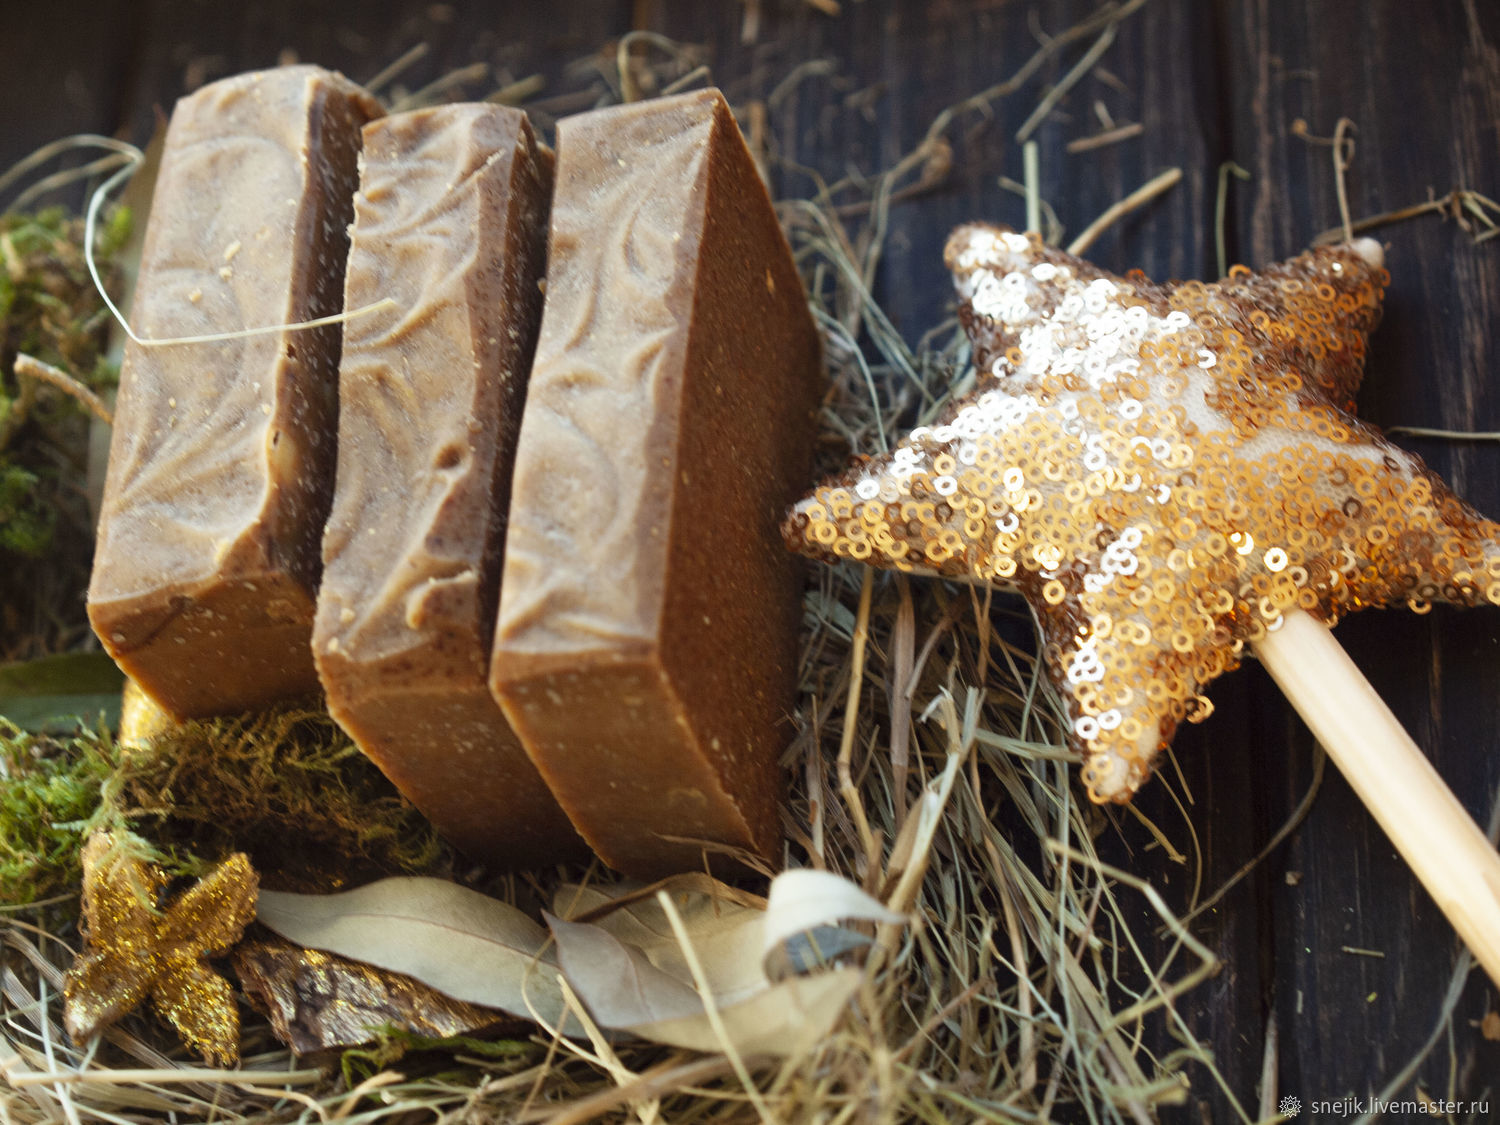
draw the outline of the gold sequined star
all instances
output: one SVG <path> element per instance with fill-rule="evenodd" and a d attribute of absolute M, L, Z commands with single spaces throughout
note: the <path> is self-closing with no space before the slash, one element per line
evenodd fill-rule
<path fill-rule="evenodd" d="M 232 987 L 204 961 L 233 947 L 254 915 L 258 880 L 245 855 L 234 854 L 160 912 L 156 906 L 168 880 L 163 870 L 134 858 L 115 833 L 95 833 L 83 852 L 83 907 L 90 951 L 80 956 L 66 976 L 64 1019 L 69 1035 L 80 1042 L 150 998 L 156 1011 L 173 1025 L 184 1042 L 211 1063 L 230 1066 L 238 1060 L 239 1023 Z"/>
<path fill-rule="evenodd" d="M 1201 691 L 1295 606 L 1332 625 L 1341 614 L 1369 605 L 1500 602 L 1500 527 L 1464 504 L 1421 462 L 1351 415 L 1368 336 L 1379 319 L 1386 274 L 1379 245 L 1370 240 L 1313 251 L 1259 273 L 1236 266 L 1222 282 L 1155 285 L 1137 272 L 1121 279 L 1019 233 L 974 224 L 957 230 L 946 246 L 979 376 L 975 389 L 937 424 L 915 430 L 890 453 L 852 468 L 796 505 L 783 530 L 791 547 L 827 561 L 840 558 L 1017 589 L 1037 611 L 1047 671 L 1063 692 L 1090 796 L 1099 801 L 1130 799 L 1182 719 L 1200 720 L 1211 707 Z"/>

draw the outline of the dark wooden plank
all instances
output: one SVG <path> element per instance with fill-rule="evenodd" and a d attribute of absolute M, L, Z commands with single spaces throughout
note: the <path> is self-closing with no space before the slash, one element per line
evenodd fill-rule
<path fill-rule="evenodd" d="M 154 114 L 192 84 L 294 55 L 367 79 L 419 40 L 432 49 L 399 80 L 410 89 L 470 62 L 487 62 L 500 81 L 541 73 L 547 98 L 587 89 L 611 64 L 599 47 L 634 26 L 703 46 L 716 79 L 738 104 L 766 99 L 799 64 L 828 59 L 829 71 L 804 78 L 771 112 L 781 157 L 772 177 L 782 194 L 805 194 L 810 182 L 792 163 L 836 179 L 852 168 L 874 174 L 911 150 L 943 107 L 1013 74 L 1037 46 L 1031 23 L 1055 35 L 1093 9 L 1078 0 L 865 0 L 832 20 L 797 0 L 766 0 L 759 41 L 742 43 L 740 5 L 689 0 L 535 5 L 257 1 L 241 4 L 100 5 L 61 0 L 24 9 L 18 66 L 0 79 L 7 107 L 37 106 L 0 135 L 0 166 L 59 133 L 123 126 L 144 141 Z M 1350 199 L 1357 214 L 1400 206 L 1460 182 L 1493 194 L 1500 180 L 1500 9 L 1481 0 L 1443 4 L 1154 0 L 1123 26 L 1107 55 L 1039 129 L 1043 191 L 1071 232 L 1164 167 L 1183 167 L 1184 184 L 1106 235 L 1089 255 L 1107 268 L 1181 277 L 1211 277 L 1215 168 L 1231 156 L 1253 172 L 1252 183 L 1234 188 L 1229 234 L 1234 257 L 1258 264 L 1293 253 L 1337 217 L 1328 153 L 1290 135 L 1297 116 L 1325 135 L 1343 113 L 1361 126 Z M 1225 962 L 1221 975 L 1183 1001 L 1182 1017 L 1211 1046 L 1235 1096 L 1253 1109 L 1268 1018 L 1280 1029 L 1280 1089 L 1308 1100 L 1372 1092 L 1429 1034 L 1454 959 L 1452 933 L 1333 771 L 1303 831 L 1194 927 Z M 1489 375 L 1500 352 L 1500 245 L 1474 247 L 1452 226 L 1431 218 L 1386 231 L 1394 280 L 1361 406 L 1372 421 L 1500 430 L 1500 394 Z M 1178 736 L 1177 755 L 1192 802 L 1184 820 L 1160 782 L 1146 788 L 1140 806 L 1184 852 L 1197 836 L 1207 894 L 1262 846 L 1307 788 L 1312 750 L 1307 734 L 1257 667 L 1215 684 L 1216 716 Z M 1339 635 L 1475 813 L 1485 815 L 1500 782 L 1496 745 L 1500 613 L 1435 611 L 1422 619 L 1401 612 L 1353 618 Z M 947 315 L 951 299 L 939 252 L 949 227 L 975 217 L 1021 224 L 1022 203 L 997 185 L 999 175 L 1022 178 L 1016 128 L 1088 45 L 1068 49 L 1017 95 L 953 124 L 954 168 L 940 189 L 894 208 L 876 294 L 910 342 Z M 1476 973 L 1454 1018 L 1455 1096 L 1476 1097 L 1500 1070 L 1500 1051 L 1472 1026 L 1495 998 Z M 1500 449 L 1415 439 L 1409 443 L 1482 509 L 1500 513 Z M 1174 907 L 1188 907 L 1198 871 L 1169 861 L 1136 821 L 1124 817 L 1110 856 L 1158 884 Z M 1120 121 L 1141 120 L 1144 135 L 1094 153 L 1068 154 L 1066 141 L 1092 131 L 1096 99 Z M 1193 1067 L 1185 1120 L 1231 1120 L 1228 1100 Z M 1446 1047 L 1421 1072 L 1430 1093 L 1447 1093 Z M 1384 960 L 1340 953 L 1343 944 L 1385 950 Z"/>
<path fill-rule="evenodd" d="M 1294 119 L 1326 137 L 1344 115 L 1358 124 L 1357 153 L 1349 173 L 1350 205 L 1356 217 L 1401 207 L 1460 185 L 1490 191 L 1500 179 L 1500 10 L 1491 4 L 1289 3 L 1221 3 L 1234 103 L 1233 154 L 1256 178 L 1236 195 L 1234 236 L 1252 264 L 1290 254 L 1338 218 L 1329 150 L 1292 135 Z M 1331 772 L 1318 805 L 1286 854 L 1271 866 L 1301 873 L 1299 885 L 1272 878 L 1274 1011 L 1281 1033 L 1281 1088 L 1304 1100 L 1370 1095 L 1420 1047 L 1435 1023 L 1456 955 L 1452 931 L 1343 781 Z M 1393 279 L 1360 400 L 1363 415 L 1376 423 L 1488 430 L 1500 428 L 1492 368 L 1500 335 L 1500 254 L 1495 246 L 1476 246 L 1454 225 L 1429 218 L 1380 231 Z M 1500 614 L 1491 609 L 1460 613 L 1440 607 L 1424 618 L 1396 612 L 1358 616 L 1340 627 L 1339 637 L 1472 813 L 1483 823 L 1500 786 L 1494 683 L 1500 674 Z M 1455 1013 L 1452 1053 L 1444 1044 L 1420 1071 L 1420 1086 L 1436 1097 L 1481 1098 L 1500 1072 L 1500 1045 L 1482 1040 L 1473 1024 L 1495 1005 L 1494 987 L 1476 970 Z M 1500 511 L 1500 447 L 1402 438 L 1474 504 L 1491 514 Z M 1298 723 L 1289 722 L 1286 752 L 1296 767 L 1283 775 L 1287 805 L 1305 782 L 1311 740 Z M 1268 715 L 1278 710 L 1273 687 L 1257 677 L 1254 692 Z M 1340 952 L 1344 946 L 1383 950 L 1382 960 Z"/>
<path fill-rule="evenodd" d="M 870 176 L 905 156 L 944 107 L 1013 75 L 1040 45 L 1032 27 L 1055 35 L 1088 15 L 1095 5 L 1076 0 L 1029 5 L 980 2 L 850 4 L 833 20 L 798 2 L 767 3 L 759 41 L 742 43 L 739 6 L 679 1 L 629 6 L 629 23 L 705 47 L 718 80 L 739 103 L 767 98 L 799 64 L 828 59 L 831 70 L 803 81 L 773 111 L 771 124 L 785 162 L 772 167 L 780 194 L 804 194 L 811 181 L 791 166 L 807 166 L 832 181 L 853 169 Z M 1158 0 L 1125 25 L 1102 63 L 1108 73 L 1087 76 L 1035 133 L 1042 150 L 1042 191 L 1074 234 L 1110 204 L 1168 165 L 1185 169 L 1184 185 L 1107 234 L 1092 255 L 1115 270 L 1140 266 L 1158 275 L 1201 276 L 1210 268 L 1211 177 L 1220 150 L 1217 77 L 1193 46 L 1210 35 L 1207 9 L 1191 0 Z M 344 3 L 181 6 L 158 1 L 141 7 L 143 29 L 121 111 L 143 138 L 156 108 L 201 81 L 292 56 L 337 67 L 363 80 L 419 39 L 432 45 L 431 54 L 402 78 L 409 87 L 476 60 L 489 61 L 518 77 L 539 70 L 549 78 L 549 91 L 567 87 L 566 67 L 627 27 L 627 5 L 566 5 L 567 20 L 512 5 L 435 19 L 428 4 L 395 11 Z M 1022 202 L 998 186 L 998 177 L 1022 178 L 1021 156 L 1014 134 L 1049 84 L 1060 79 L 1090 44 L 1084 39 L 1050 62 L 1017 94 L 954 121 L 952 174 L 939 191 L 894 208 L 875 295 L 911 342 L 951 312 L 950 284 L 939 255 L 949 228 L 972 217 L 1023 224 Z M 1186 1010 L 1195 1031 L 1212 1044 L 1233 1090 L 1247 1099 L 1259 1065 L 1260 929 L 1252 883 L 1200 928 L 1227 968 Z M 1191 825 L 1205 846 L 1204 886 L 1214 886 L 1259 846 L 1260 818 L 1240 799 L 1253 766 L 1245 753 L 1206 754 L 1188 736 L 1182 754 L 1189 786 L 1197 796 Z M 1186 907 L 1191 880 L 1149 848 L 1150 836 L 1128 819 L 1115 858 L 1161 884 L 1175 905 Z M 1096 130 L 1092 106 L 1098 100 L 1119 120 L 1144 123 L 1144 136 L 1097 152 L 1069 155 L 1066 141 Z M 1146 794 L 1146 810 L 1187 850 L 1188 836 L 1159 787 Z M 1200 1072 L 1194 1086 L 1216 1114 L 1227 1108 Z M 1226 714 L 1244 710 L 1244 696 L 1233 694 Z M 1149 930 L 1147 913 L 1138 901 L 1131 906 Z"/>
<path fill-rule="evenodd" d="M 121 122 L 121 93 L 128 80 L 130 62 L 141 25 L 131 5 L 89 5 L 75 2 L 62 5 L 8 5 L 5 12 L 7 45 L 3 84 L 6 121 L 0 132 L 0 172 L 44 144 L 74 133 L 114 134 Z M 62 159 L 43 171 L 78 165 L 97 152 Z M 49 201 L 65 200 L 76 207 L 80 192 L 52 196 Z"/>
<path fill-rule="evenodd" d="M 463 67 L 484 63 L 489 74 L 453 88 L 450 99 L 479 98 L 510 82 L 536 75 L 544 82 L 541 98 L 587 88 L 578 63 L 628 28 L 629 5 L 622 1 L 572 6 L 565 21 L 526 5 L 495 3 L 460 7 L 442 3 L 412 3 L 396 6 L 351 3 L 346 0 L 261 0 L 247 5 L 181 4 L 166 0 L 140 5 L 142 33 L 127 97 L 129 118 L 139 135 L 149 129 L 155 106 L 168 109 L 177 96 L 213 78 L 288 61 L 312 62 L 343 71 L 357 81 L 369 81 L 415 46 L 425 45 L 426 54 L 399 74 L 381 93 L 417 90 Z"/>

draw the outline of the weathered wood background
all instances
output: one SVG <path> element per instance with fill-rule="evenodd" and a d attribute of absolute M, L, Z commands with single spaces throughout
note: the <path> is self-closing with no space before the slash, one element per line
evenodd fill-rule
<path fill-rule="evenodd" d="M 542 74 L 546 97 L 587 88 L 591 62 L 608 69 L 601 46 L 638 27 L 703 47 L 715 80 L 738 102 L 766 98 L 803 61 L 828 60 L 774 103 L 771 122 L 783 159 L 835 178 L 852 169 L 874 173 L 910 151 L 942 108 L 1011 75 L 1047 36 L 1077 23 L 1094 5 L 1060 0 L 846 0 L 835 18 L 794 0 L 764 0 L 758 39 L 742 42 L 742 6 L 730 0 L 435 3 L 344 0 L 133 1 L 5 0 L 0 167 L 58 135 L 89 130 L 146 140 L 156 111 L 196 83 L 296 56 L 367 79 L 419 41 L 432 50 L 400 78 L 410 88 L 477 61 L 501 78 Z M 1107 268 L 1186 278 L 1214 275 L 1214 196 L 1220 162 L 1236 160 L 1252 177 L 1232 184 L 1226 231 L 1230 260 L 1258 264 L 1295 253 L 1338 219 L 1329 149 L 1295 135 L 1294 120 L 1327 137 L 1343 115 L 1357 123 L 1357 151 L 1347 178 L 1355 217 L 1406 206 L 1461 186 L 1500 197 L 1500 5 L 1490 0 L 1152 0 L 1125 22 L 1101 62 L 1040 127 L 1042 191 L 1072 233 L 1164 167 L 1181 166 L 1183 183 L 1109 232 L 1089 254 Z M 1434 1032 L 1454 971 L 1457 945 L 1448 925 L 1333 770 L 1299 832 L 1194 926 L 1224 960 L 1224 972 L 1186 999 L 1182 1014 L 1209 1043 L 1235 1095 L 1253 1107 L 1272 1030 L 1278 1088 L 1307 1102 L 1373 1094 Z M 1500 240 L 1477 246 L 1456 223 L 1431 216 L 1383 229 L 1393 281 L 1359 406 L 1374 424 L 1500 431 Z M 1341 625 L 1340 638 L 1481 824 L 1500 794 L 1500 611 L 1438 609 L 1425 616 L 1371 612 Z M 1309 735 L 1256 666 L 1216 684 L 1216 716 L 1178 738 L 1178 755 L 1195 801 L 1189 816 L 1207 859 L 1204 888 L 1214 888 L 1261 848 L 1309 788 L 1314 751 Z M 1022 204 L 996 181 L 1022 175 L 1015 129 L 1090 44 L 1085 39 L 1063 51 L 1019 93 L 954 125 L 955 165 L 939 188 L 895 207 L 876 295 L 909 341 L 939 321 L 950 298 L 939 252 L 948 228 L 971 217 L 1023 223 Z M 1490 1103 L 1489 1119 L 1500 1120 L 1500 1042 L 1486 1041 L 1479 1023 L 1500 1001 L 1478 969 L 1463 986 L 1448 1032 L 1405 1090 Z M 1403 438 L 1482 511 L 1500 514 L 1500 443 Z M 1181 907 L 1192 879 L 1130 824 L 1131 864 Z M 1142 135 L 1094 152 L 1068 154 L 1066 142 L 1097 130 L 1096 100 L 1119 122 L 1141 121 Z M 1199 1070 L 1182 1120 L 1230 1120 L 1226 1101 Z M 1155 785 L 1142 796 L 1144 810 L 1185 843 L 1182 821 Z M 805 194 L 809 181 L 783 163 L 774 173 L 781 194 Z M 466 88 L 472 97 L 492 90 L 496 77 Z"/>

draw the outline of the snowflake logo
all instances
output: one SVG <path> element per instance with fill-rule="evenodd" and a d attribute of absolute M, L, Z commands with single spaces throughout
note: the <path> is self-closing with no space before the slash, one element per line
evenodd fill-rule
<path fill-rule="evenodd" d="M 1279 1104 L 1279 1113 L 1285 1117 L 1295 1117 L 1299 1115 L 1302 1108 L 1302 1104 L 1299 1098 L 1291 1095 L 1281 1097 Z"/>

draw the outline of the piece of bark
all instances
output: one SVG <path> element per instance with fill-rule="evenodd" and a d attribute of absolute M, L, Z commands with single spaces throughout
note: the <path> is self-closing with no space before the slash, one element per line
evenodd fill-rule
<path fill-rule="evenodd" d="M 427 1038 L 446 1038 L 512 1024 L 525 1026 L 505 1014 L 449 997 L 410 977 L 271 937 L 244 941 L 233 952 L 233 966 L 242 988 L 254 1006 L 269 1018 L 274 1034 L 299 1057 L 371 1042 L 382 1028 L 392 1027 Z"/>
<path fill-rule="evenodd" d="M 332 490 L 339 330 L 332 326 L 217 342 L 125 348 L 88 606 L 91 622 L 107 650 L 142 688 L 177 718 L 241 711 L 318 690 L 310 643 L 322 528 Z M 373 98 L 341 76 L 306 65 L 242 75 L 214 83 L 179 101 L 168 128 L 131 319 L 137 334 L 148 340 L 223 333 L 320 318 L 339 311 L 361 126 L 382 111 Z"/>
<path fill-rule="evenodd" d="M 334 504 L 324 539 L 324 572 L 314 636 L 316 661 L 334 718 L 445 836 L 471 856 L 502 866 L 533 866 L 587 853 L 487 689 L 515 441 L 541 313 L 547 217 L 552 185 L 552 154 L 537 144 L 523 112 L 499 106 L 455 105 L 386 117 L 367 126 L 346 285 L 346 305 L 352 309 L 390 296 L 399 309 L 345 323 L 340 378 L 339 462 Z"/>
<path fill-rule="evenodd" d="M 819 341 L 791 255 L 731 112 L 715 90 L 588 113 L 560 121 L 546 303 L 517 459 L 491 684 L 516 730 L 578 830 L 609 865 L 644 878 L 704 866 L 704 841 L 774 861 L 780 842 L 778 757 L 791 737 L 802 572 L 780 544 L 778 520 L 807 478 L 822 384 Z"/>

